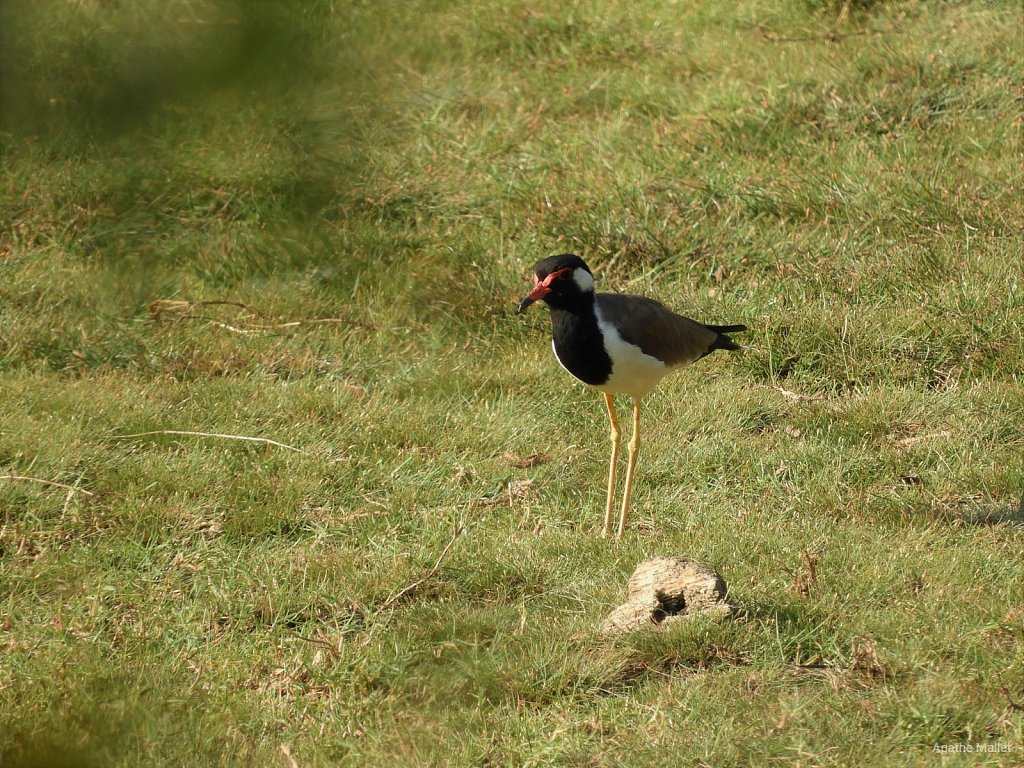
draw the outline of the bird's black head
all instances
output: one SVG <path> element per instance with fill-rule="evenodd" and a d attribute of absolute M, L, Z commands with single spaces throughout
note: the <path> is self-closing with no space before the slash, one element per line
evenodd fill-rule
<path fill-rule="evenodd" d="M 535 286 L 519 305 L 518 312 L 522 314 L 531 304 L 541 299 L 554 308 L 569 308 L 592 299 L 594 291 L 594 282 L 591 270 L 579 256 L 572 254 L 562 254 L 541 260 L 534 266 Z"/>

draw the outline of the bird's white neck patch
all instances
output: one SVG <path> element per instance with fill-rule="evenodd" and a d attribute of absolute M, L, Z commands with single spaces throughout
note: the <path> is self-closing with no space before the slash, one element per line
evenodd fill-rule
<path fill-rule="evenodd" d="M 573 270 L 572 277 L 575 283 L 582 293 L 593 292 L 595 285 L 593 278 L 589 272 L 581 267 L 578 267 Z"/>

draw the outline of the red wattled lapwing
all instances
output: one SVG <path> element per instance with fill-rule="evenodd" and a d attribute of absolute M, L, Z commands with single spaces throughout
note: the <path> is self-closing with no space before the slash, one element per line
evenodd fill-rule
<path fill-rule="evenodd" d="M 551 309 L 554 353 L 562 367 L 578 379 L 602 392 L 610 419 L 612 448 L 603 534 L 608 535 L 611 524 L 617 463 L 620 445 L 620 433 L 613 394 L 629 394 L 634 401 L 632 434 L 628 446 L 629 451 L 624 494 L 618 524 L 617 536 L 622 537 L 628 512 L 639 445 L 639 416 L 641 399 L 667 374 L 715 351 L 742 349 L 726 333 L 748 330 L 745 325 L 707 326 L 674 313 L 657 301 L 639 296 L 610 293 L 596 293 L 592 271 L 578 255 L 564 254 L 543 259 L 534 266 L 535 286 L 519 305 L 518 312 L 523 313 L 534 301 L 543 300 Z"/>

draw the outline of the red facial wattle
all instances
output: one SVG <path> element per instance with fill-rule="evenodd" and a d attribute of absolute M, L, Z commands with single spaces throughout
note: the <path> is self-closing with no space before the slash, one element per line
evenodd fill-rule
<path fill-rule="evenodd" d="M 562 268 L 552 272 L 542 279 L 535 277 L 535 286 L 527 296 L 521 302 L 518 309 L 518 313 L 522 313 L 530 305 L 541 299 L 551 292 L 551 284 L 555 280 L 570 272 L 569 268 Z"/>

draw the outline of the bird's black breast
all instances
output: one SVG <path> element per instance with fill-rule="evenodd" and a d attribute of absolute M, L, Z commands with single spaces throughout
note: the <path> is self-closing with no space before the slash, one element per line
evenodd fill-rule
<path fill-rule="evenodd" d="M 598 385 L 605 383 L 609 379 L 612 369 L 612 361 L 605 347 L 596 317 L 593 312 L 577 313 L 561 309 L 552 309 L 553 339 L 554 352 L 561 365 L 575 377 L 587 384 Z"/>

